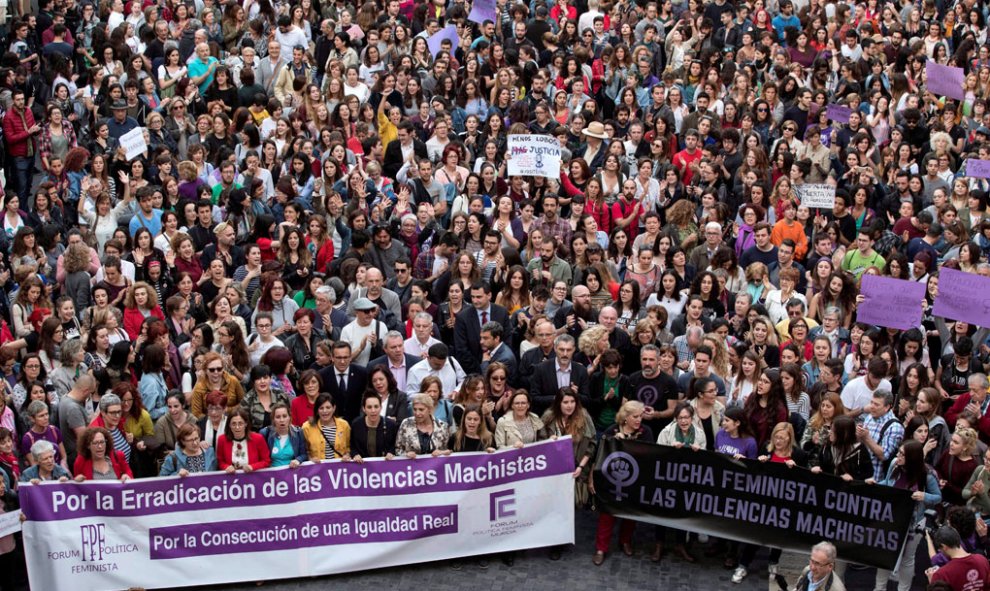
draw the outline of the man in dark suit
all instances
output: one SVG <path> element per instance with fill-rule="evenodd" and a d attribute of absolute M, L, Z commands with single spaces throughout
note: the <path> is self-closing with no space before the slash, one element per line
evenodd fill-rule
<path fill-rule="evenodd" d="M 414 155 L 419 158 L 428 159 L 428 153 L 425 143 L 415 138 L 415 126 L 407 119 L 399 123 L 397 127 L 397 141 L 389 142 L 384 154 L 383 165 L 383 175 L 394 180 L 403 164 Z"/>
<path fill-rule="evenodd" d="M 589 408 L 590 402 L 590 381 L 585 365 L 572 361 L 576 348 L 576 340 L 566 333 L 557 337 L 554 344 L 555 358 L 546 361 L 537 366 L 530 383 L 530 392 L 532 403 L 532 411 L 541 416 L 544 411 L 551 406 L 560 388 L 570 388 L 576 393 L 584 408 Z"/>
<path fill-rule="evenodd" d="M 349 422 L 358 416 L 360 411 L 361 400 L 367 385 L 367 370 L 363 367 L 351 363 L 351 345 L 345 341 L 335 341 L 332 347 L 332 366 L 320 370 L 320 376 L 323 382 L 323 389 L 332 395 L 338 410 L 338 415 Z"/>
<path fill-rule="evenodd" d="M 368 370 L 379 365 L 384 366 L 391 374 L 395 380 L 398 390 L 402 392 L 408 392 L 407 383 L 408 370 L 422 359 L 404 352 L 404 337 L 399 331 L 389 331 L 383 341 L 385 354 L 370 361 L 368 365 Z M 394 416 L 388 413 L 386 408 L 385 416 Z M 417 390 L 412 393 L 418 393 L 418 385 Z"/>
<path fill-rule="evenodd" d="M 543 318 L 538 320 L 534 330 L 539 345 L 523 353 L 520 361 L 514 382 L 510 382 L 514 388 L 528 388 L 536 368 L 545 361 L 554 359 L 555 355 L 554 346 L 554 340 L 555 332 L 553 324 L 549 319 Z"/>
<path fill-rule="evenodd" d="M 481 327 L 481 343 L 483 351 L 482 361 L 480 365 L 481 373 L 486 376 L 489 367 L 492 362 L 498 362 L 504 364 L 507 369 L 507 380 L 511 383 L 515 375 L 518 364 L 514 352 L 504 343 L 502 338 L 504 330 L 501 324 L 491 321 Z"/>
<path fill-rule="evenodd" d="M 472 306 L 461 311 L 456 318 L 454 329 L 454 354 L 467 374 L 481 373 L 482 346 L 481 341 L 481 327 L 490 322 L 495 322 L 502 325 L 507 334 L 509 330 L 509 316 L 507 311 L 504 307 L 491 303 L 491 289 L 489 284 L 476 283 L 471 287 L 470 292 Z"/>

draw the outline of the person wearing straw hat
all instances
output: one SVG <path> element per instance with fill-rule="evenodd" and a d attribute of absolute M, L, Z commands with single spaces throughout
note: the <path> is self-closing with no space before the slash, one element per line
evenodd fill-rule
<path fill-rule="evenodd" d="M 582 132 L 586 139 L 583 151 L 577 151 L 589 165 L 589 168 L 593 171 L 599 169 L 603 165 L 607 150 L 607 138 L 603 123 L 596 121 L 592 121 Z"/>

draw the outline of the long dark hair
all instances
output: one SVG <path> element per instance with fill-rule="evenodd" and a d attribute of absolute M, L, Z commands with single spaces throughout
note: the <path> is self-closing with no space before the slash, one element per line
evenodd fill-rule
<path fill-rule="evenodd" d="M 927 483 L 928 469 L 924 459 L 924 453 L 923 444 L 913 439 L 903 443 L 901 448 L 904 456 L 904 462 L 902 466 L 898 466 L 893 473 L 906 479 L 908 487 L 914 487 L 920 491 L 925 491 Z"/>
<path fill-rule="evenodd" d="M 738 438 L 744 438 L 748 437 L 756 440 L 748 421 L 748 416 L 746 412 L 743 408 L 736 406 L 725 409 L 724 417 L 739 423 L 738 432 Z"/>

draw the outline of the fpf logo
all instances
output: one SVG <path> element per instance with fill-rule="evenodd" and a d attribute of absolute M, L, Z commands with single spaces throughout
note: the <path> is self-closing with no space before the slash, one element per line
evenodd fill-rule
<path fill-rule="evenodd" d="M 496 521 L 507 518 L 516 516 L 514 492 L 514 489 L 507 489 L 502 491 L 497 491 L 490 494 L 490 521 Z"/>
<path fill-rule="evenodd" d="M 81 545 L 82 562 L 97 562 L 103 560 L 103 549 L 105 545 L 105 524 L 80 525 Z"/>

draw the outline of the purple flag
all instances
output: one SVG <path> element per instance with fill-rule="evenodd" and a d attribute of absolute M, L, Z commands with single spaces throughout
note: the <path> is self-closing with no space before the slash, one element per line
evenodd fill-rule
<path fill-rule="evenodd" d="M 474 0 L 471 11 L 468 16 L 468 20 L 480 24 L 487 20 L 495 22 L 497 17 L 496 3 L 495 0 Z"/>
<path fill-rule="evenodd" d="M 833 122 L 838 123 L 848 123 L 851 112 L 852 114 L 852 109 L 843 105 L 829 104 L 826 111 L 827 118 Z"/>
<path fill-rule="evenodd" d="M 861 293 L 865 299 L 857 308 L 857 321 L 878 326 L 905 330 L 919 326 L 922 319 L 922 302 L 925 297 L 926 283 L 915 282 L 868 274 L 862 276 Z"/>
<path fill-rule="evenodd" d="M 926 61 L 926 68 L 927 80 L 926 87 L 927 91 L 937 95 L 942 95 L 962 101 L 965 97 L 965 93 L 963 89 L 964 81 L 964 73 L 962 68 L 946 66 L 938 64 L 932 61 Z"/>
<path fill-rule="evenodd" d="M 451 43 L 450 55 L 454 58 L 454 52 L 458 46 L 459 42 L 456 25 L 450 24 L 443 29 L 437 32 L 428 38 L 428 47 L 431 56 L 435 59 L 437 55 L 441 50 L 441 45 L 444 40 L 449 40 Z"/>
<path fill-rule="evenodd" d="M 990 178 L 990 160 L 967 159 L 965 162 L 965 173 L 967 177 L 982 178 Z"/>
<path fill-rule="evenodd" d="M 990 326 L 990 278 L 949 268 L 942 268 L 939 272 L 938 294 L 934 302 L 933 311 L 934 315 L 954 320 L 959 320 L 979 326 Z"/>

